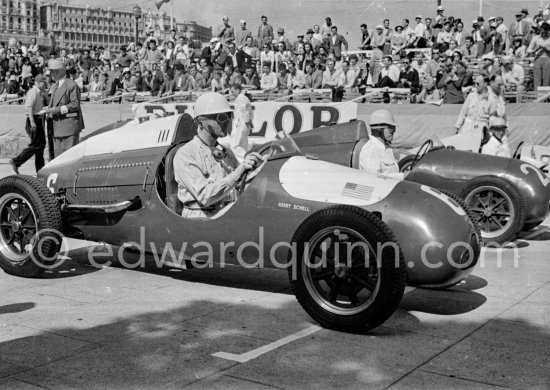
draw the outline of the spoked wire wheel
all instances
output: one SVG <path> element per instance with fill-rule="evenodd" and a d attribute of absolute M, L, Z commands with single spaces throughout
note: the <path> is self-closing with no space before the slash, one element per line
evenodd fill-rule
<path fill-rule="evenodd" d="M 462 193 L 466 204 L 470 209 L 479 224 L 483 241 L 487 243 L 493 242 L 501 244 L 513 240 L 518 232 L 521 231 L 525 222 L 525 207 L 524 202 L 515 186 L 503 179 L 498 177 L 479 177 L 470 181 Z"/>

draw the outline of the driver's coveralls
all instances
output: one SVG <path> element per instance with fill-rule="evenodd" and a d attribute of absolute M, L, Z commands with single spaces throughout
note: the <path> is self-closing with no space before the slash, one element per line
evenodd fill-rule
<path fill-rule="evenodd" d="M 503 139 L 499 140 L 492 134 L 489 140 L 482 148 L 481 153 L 484 154 L 511 158 L 512 156 L 507 139 L 507 137 L 503 137 Z"/>
<path fill-rule="evenodd" d="M 226 155 L 223 160 L 217 162 L 213 155 L 212 149 L 195 136 L 191 141 L 183 146 L 176 152 L 173 163 L 175 179 L 178 184 L 178 198 L 183 204 L 182 216 L 190 218 L 202 217 L 213 218 L 228 204 L 235 201 L 235 187 L 239 179 L 234 171 L 238 164 L 237 160 L 231 150 L 225 149 Z"/>
<path fill-rule="evenodd" d="M 379 138 L 371 136 L 366 144 L 361 149 L 359 160 L 359 168 L 368 172 L 381 174 L 398 178 L 403 178 L 403 175 L 399 172 L 399 168 L 392 149 L 387 147 Z"/>

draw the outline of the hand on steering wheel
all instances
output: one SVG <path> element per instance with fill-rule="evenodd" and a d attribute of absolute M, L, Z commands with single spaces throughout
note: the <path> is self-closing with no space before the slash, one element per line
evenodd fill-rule
<path fill-rule="evenodd" d="M 412 170 L 417 162 L 427 153 L 432 149 L 433 145 L 433 141 L 431 139 L 427 139 L 421 146 L 418 150 L 410 166 L 410 170 Z"/>

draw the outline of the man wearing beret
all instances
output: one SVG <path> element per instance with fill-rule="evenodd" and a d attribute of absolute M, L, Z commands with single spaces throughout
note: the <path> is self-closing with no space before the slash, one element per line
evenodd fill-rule
<path fill-rule="evenodd" d="M 70 78 L 66 76 L 66 70 L 65 65 L 60 61 L 55 59 L 49 61 L 48 65 L 52 78 L 55 83 L 51 97 L 49 106 L 46 110 L 46 113 L 51 119 L 53 143 L 50 148 L 50 157 L 56 157 L 79 142 L 79 135 L 84 127 L 83 117 L 80 105 L 80 90 L 76 83 Z"/>
<path fill-rule="evenodd" d="M 47 88 L 47 78 L 41 74 L 36 76 L 33 87 L 26 93 L 25 110 L 27 116 L 25 129 L 30 138 L 30 143 L 18 156 L 9 161 L 12 169 L 12 173 L 19 174 L 18 168 L 33 156 L 35 157 L 35 166 L 37 173 L 44 165 L 44 151 L 46 144 L 45 134 L 43 124 L 43 119 L 40 115 L 43 110 L 44 98 L 44 92 Z"/>

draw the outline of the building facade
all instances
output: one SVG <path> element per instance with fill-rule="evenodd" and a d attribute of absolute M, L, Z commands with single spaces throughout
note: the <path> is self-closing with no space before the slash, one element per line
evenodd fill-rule
<path fill-rule="evenodd" d="M 39 31 L 39 6 L 37 0 L 0 0 L 0 33 L 22 35 L 37 36 Z"/>
<path fill-rule="evenodd" d="M 190 40 L 197 40 L 203 42 L 209 42 L 212 38 L 212 27 L 206 27 L 198 24 L 194 21 L 186 21 L 177 23 L 177 31 L 182 35 L 186 36 Z"/>
<path fill-rule="evenodd" d="M 118 50 L 120 46 L 135 41 L 135 26 L 136 20 L 132 11 L 113 10 L 109 8 L 52 3 L 43 3 L 40 7 L 40 28 L 51 35 L 58 48 L 66 48 L 71 47 L 80 48 L 90 45 L 102 46 L 108 49 Z M 142 18 L 138 23 L 139 34 L 142 38 Z"/>

